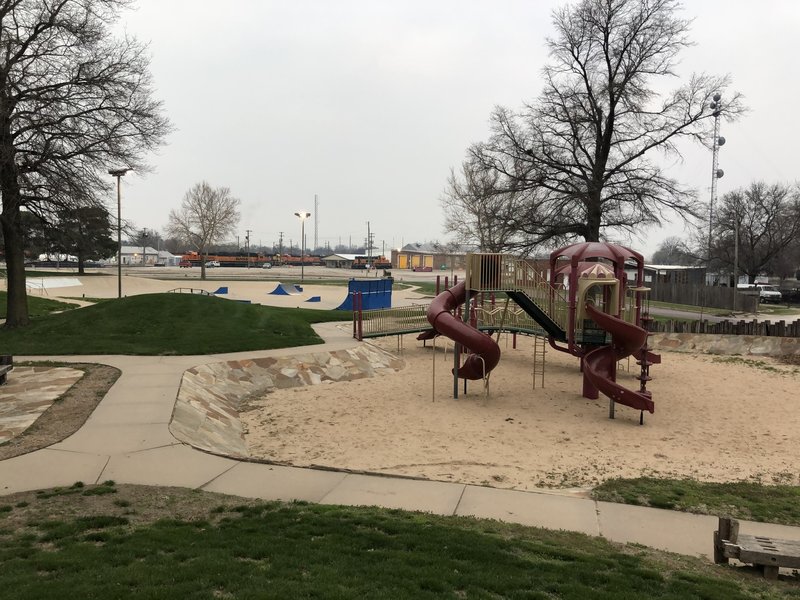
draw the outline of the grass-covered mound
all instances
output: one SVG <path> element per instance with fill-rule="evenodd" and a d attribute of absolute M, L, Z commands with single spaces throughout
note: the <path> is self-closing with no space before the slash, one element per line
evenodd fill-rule
<path fill-rule="evenodd" d="M 359 598 L 505 598 L 729 600 L 751 598 L 788 598 L 797 587 L 781 582 L 768 582 L 693 558 L 671 555 L 640 547 L 612 544 L 603 539 L 476 519 L 437 516 L 393 510 L 275 503 L 259 504 L 253 501 L 184 490 L 118 486 L 111 480 L 99 486 L 76 486 L 46 492 L 20 494 L 0 504 L 0 588 L 17 600 L 48 598 Z"/>
<path fill-rule="evenodd" d="M 253 305 L 207 296 L 180 294 L 150 294 L 129 297 L 59 314 L 44 315 L 33 320 L 29 326 L 13 330 L 0 330 L 0 348 L 4 354 L 24 355 L 107 354 L 175 355 L 204 354 L 290 347 L 322 343 L 309 324 L 320 322 L 351 319 L 353 314 L 345 311 L 326 311 Z"/>

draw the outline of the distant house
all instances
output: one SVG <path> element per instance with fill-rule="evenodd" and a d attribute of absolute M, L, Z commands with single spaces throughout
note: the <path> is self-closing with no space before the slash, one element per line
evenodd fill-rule
<path fill-rule="evenodd" d="M 322 261 L 326 267 L 333 268 L 352 268 L 353 263 L 358 255 L 352 254 L 333 254 L 322 258 Z"/>
<path fill-rule="evenodd" d="M 163 250 L 160 251 L 152 247 L 132 246 L 123 245 L 121 249 L 121 264 L 124 266 L 153 266 L 157 263 L 166 266 L 176 266 L 181 258 Z M 117 254 L 102 261 L 106 265 L 117 265 Z"/>
<path fill-rule="evenodd" d="M 452 269 L 464 269 L 466 265 L 466 253 L 473 250 L 462 246 L 454 249 L 450 246 L 446 247 L 437 243 L 412 243 L 404 246 L 400 249 L 391 251 L 391 260 L 393 268 L 400 269 L 431 268 L 431 270 Z"/>
<path fill-rule="evenodd" d="M 706 284 L 706 266 L 662 265 L 645 265 L 644 267 L 644 274 L 645 284 L 651 286 L 662 284 Z M 631 279 L 630 271 L 627 278 Z"/>

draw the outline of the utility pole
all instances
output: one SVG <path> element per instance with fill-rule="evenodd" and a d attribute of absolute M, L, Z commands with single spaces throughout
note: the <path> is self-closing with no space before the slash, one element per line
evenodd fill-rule
<path fill-rule="evenodd" d="M 282 264 L 283 249 L 283 245 L 284 233 L 285 232 L 279 232 L 279 257 L 278 264 Z"/>
<path fill-rule="evenodd" d="M 368 232 L 366 241 L 367 251 L 367 256 L 368 264 L 372 264 L 372 254 L 371 250 L 372 250 L 374 234 L 371 232 L 370 223 L 371 222 L 367 221 L 367 226 Z"/>
<path fill-rule="evenodd" d="M 724 171 L 718 167 L 718 159 L 719 147 L 725 144 L 725 138 L 719 135 L 719 122 L 722 109 L 721 94 L 715 93 L 713 96 L 713 100 L 709 105 L 713 112 L 714 120 L 714 128 L 712 150 L 712 175 L 711 192 L 709 208 L 709 228 L 708 245 L 707 270 L 710 270 L 711 260 L 712 240 L 713 218 L 713 211 L 717 193 L 717 180 L 724 176 Z"/>
<path fill-rule="evenodd" d="M 246 244 L 246 268 L 248 268 L 249 270 L 250 262 L 250 254 L 249 250 L 250 234 L 252 230 L 247 229 L 246 232 L 246 238 L 245 236 Z"/>

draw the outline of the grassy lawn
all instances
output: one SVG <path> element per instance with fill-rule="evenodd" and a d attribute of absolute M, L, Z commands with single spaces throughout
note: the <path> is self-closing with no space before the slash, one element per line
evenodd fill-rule
<path fill-rule="evenodd" d="M 698 559 L 662 553 L 638 546 L 623 546 L 579 534 L 554 532 L 485 520 L 436 516 L 395 510 L 258 502 L 185 490 L 120 486 L 107 482 L 99 486 L 82 486 L 16 496 L 4 506 L 0 497 L 0 591 L 0 595 L 18 600 L 49 598 L 413 598 L 430 598 L 699 599 L 787 598 L 799 591 L 795 583 L 762 581 L 757 575 L 714 566 Z"/>
<path fill-rule="evenodd" d="M 593 490 L 593 497 L 598 500 L 616 502 L 705 514 L 727 516 L 756 521 L 800 526 L 800 487 L 785 485 L 765 485 L 755 482 L 707 483 L 690 480 L 680 480 L 645 478 L 630 479 L 613 479 L 605 482 Z"/>
<path fill-rule="evenodd" d="M 330 321 L 350 321 L 353 314 L 346 311 L 326 311 L 292 308 L 280 308 L 246 304 L 213 297 L 184 294 L 148 294 L 104 302 L 88 307 L 59 314 L 44 315 L 32 320 L 29 326 L 15 330 L 0 330 L 0 345 L 6 353 L 21 355 L 106 354 L 178 355 L 187 354 L 203 354 L 289 347 L 322 343 L 309 324 Z"/>
<path fill-rule="evenodd" d="M 54 300 L 42 297 L 28 295 L 28 302 L 29 314 L 31 318 L 40 317 L 51 313 L 73 309 L 79 305 Z M 7 292 L 0 290 L 0 318 L 6 318 Z"/>

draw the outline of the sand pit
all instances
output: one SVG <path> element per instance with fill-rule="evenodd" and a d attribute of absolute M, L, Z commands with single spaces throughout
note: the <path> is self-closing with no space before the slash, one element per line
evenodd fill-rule
<path fill-rule="evenodd" d="M 277 391 L 249 403 L 254 409 L 242 414 L 251 456 L 299 465 L 317 465 L 520 489 L 590 486 L 608 478 L 648 475 L 718 481 L 752 479 L 798 483 L 797 457 L 800 444 L 800 399 L 797 394 L 800 370 L 768 359 L 748 360 L 665 352 L 663 364 L 652 368 L 656 414 L 645 414 L 645 425 L 640 427 L 638 411 L 618 406 L 616 420 L 607 419 L 608 399 L 592 401 L 582 398 L 577 359 L 548 350 L 544 389 L 532 390 L 532 343 L 522 338 L 516 351 L 502 340 L 503 356 L 491 379 L 491 395 L 486 401 L 479 383 L 470 383 L 468 395 L 452 399 L 452 354 L 437 353 L 435 402 L 431 394 L 432 349 L 407 336 L 403 356 L 407 365 L 404 370 L 372 379 Z M 638 386 L 633 374 L 620 371 L 618 381 L 630 387 Z M 395 338 L 376 342 L 390 351 L 396 351 Z"/>

